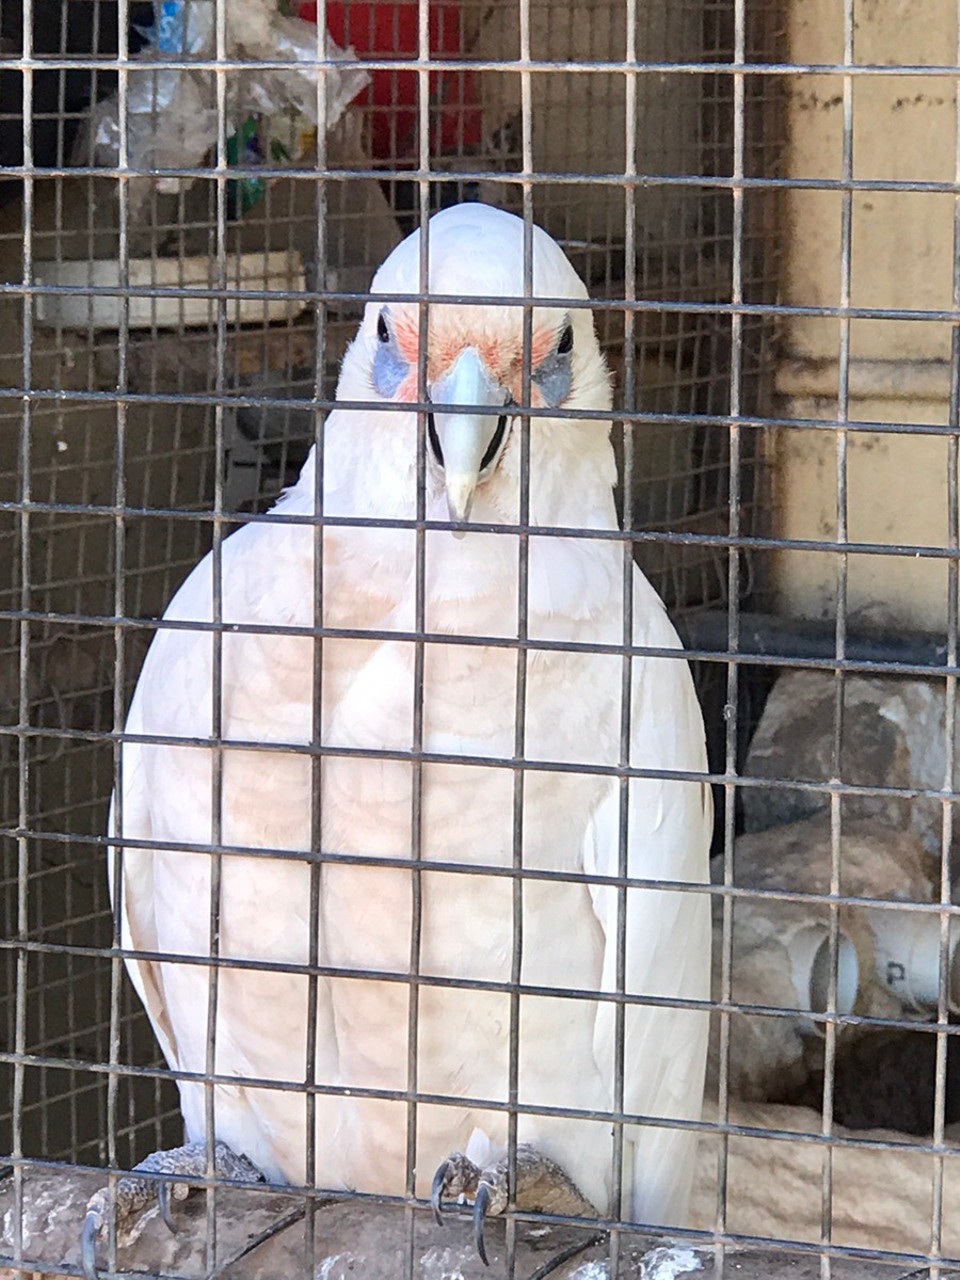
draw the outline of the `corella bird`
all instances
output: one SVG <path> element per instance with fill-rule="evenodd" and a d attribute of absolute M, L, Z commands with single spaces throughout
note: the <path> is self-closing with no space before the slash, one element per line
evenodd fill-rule
<path fill-rule="evenodd" d="M 701 1104 L 707 1030 L 710 918 L 706 885 L 711 813 L 702 722 L 688 667 L 660 600 L 637 569 L 630 574 L 634 655 L 624 659 L 624 544 L 615 535 L 609 382 L 580 279 L 549 235 L 500 210 L 473 203 L 444 210 L 397 248 L 378 271 L 359 332 L 344 359 L 335 408 L 324 422 L 322 468 L 312 456 L 269 520 L 250 524 L 223 543 L 220 565 L 208 555 L 178 591 L 148 654 L 130 711 L 111 826 L 122 855 L 116 884 L 125 947 L 166 958 L 131 960 L 129 971 L 171 1068 L 196 1075 L 214 1069 L 214 1134 L 207 1136 L 207 1087 L 192 1077 L 178 1082 L 188 1146 L 145 1163 L 171 1180 L 204 1174 L 209 1139 L 221 1174 L 395 1195 L 409 1193 L 472 1201 L 481 1253 L 484 1216 L 505 1209 L 511 1154 L 519 1208 L 621 1216 L 648 1224 L 683 1225 L 693 1168 Z M 89 1275 L 108 1200 L 99 1192 L 86 1218 L 83 1253 Z M 156 1181 L 132 1178 L 117 1185 L 119 1216 L 156 1193 Z M 216 1001 L 209 1000 L 212 899 L 218 916 Z M 312 1167 L 308 1167 L 306 1084 L 316 1084 Z M 518 1148 L 508 1152 L 509 1103 L 516 1105 Z M 409 1089 L 421 1095 L 408 1148 Z M 542 303 L 524 315 L 525 284 Z M 435 302 L 414 301 L 424 279 Z"/>

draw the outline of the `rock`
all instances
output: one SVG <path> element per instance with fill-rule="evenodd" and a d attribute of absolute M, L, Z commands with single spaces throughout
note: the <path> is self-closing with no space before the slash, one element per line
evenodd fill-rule
<path fill-rule="evenodd" d="M 329 1280 L 405 1280 L 411 1225 L 403 1206 L 364 1199 L 319 1202 L 314 1217 L 313 1251 L 308 1251 L 303 1199 L 289 1194 L 225 1186 L 216 1195 L 216 1266 L 209 1266 L 205 1255 L 206 1209 L 202 1193 L 173 1206 L 177 1234 L 170 1234 L 155 1209 L 148 1212 L 118 1249 L 118 1270 L 201 1279 L 214 1272 L 219 1280 L 277 1280 L 282 1276 Z M 49 1166 L 25 1172 L 23 1203 L 23 1269 L 13 1269 L 14 1193 L 12 1176 L 0 1183 L 0 1280 L 17 1280 L 34 1265 L 48 1277 L 59 1267 L 79 1272 L 80 1236 L 87 1199 L 103 1182 L 103 1174 Z M 424 1206 L 412 1217 L 414 1273 L 417 1280 L 486 1280 L 505 1274 L 504 1224 L 491 1221 L 486 1238 L 491 1267 L 484 1267 L 473 1245 L 469 1212 L 451 1211 L 441 1229 Z M 588 1245 L 596 1233 L 590 1229 L 521 1223 L 517 1231 L 517 1276 L 528 1276 L 556 1257 L 550 1280 L 566 1280 L 584 1265 L 603 1265 L 606 1247 L 583 1248 L 566 1260 L 562 1255 L 577 1245 Z M 661 1242 L 646 1236 L 627 1234 L 623 1236 L 621 1278 L 640 1280 L 645 1254 Z M 107 1247 L 101 1243 L 98 1258 L 106 1267 Z"/>
<path fill-rule="evenodd" d="M 787 1102 L 804 1095 L 823 1071 L 823 1024 L 809 1015 L 828 1008 L 830 904 L 759 896 L 734 899 L 731 998 L 735 1003 L 794 1011 L 790 1017 L 748 1013 L 730 1014 L 729 1082 L 732 1095 L 752 1101 Z M 840 892 L 850 897 L 927 902 L 933 899 L 930 863 L 920 839 L 908 831 L 889 830 L 874 818 L 843 822 L 840 853 Z M 826 895 L 830 892 L 832 859 L 829 816 L 818 816 L 738 838 L 734 852 L 734 884 L 739 889 Z M 839 932 L 838 1011 L 877 1018 L 902 1017 L 902 1005 L 877 975 L 875 921 L 889 920 L 893 913 L 846 905 L 837 911 Z M 714 999 L 722 998 L 722 901 L 717 898 L 714 909 Z M 720 1018 L 714 1017 L 711 1038 L 710 1079 L 718 1076 Z M 870 1033 L 841 1025 L 837 1043 Z"/>
<path fill-rule="evenodd" d="M 933 902 L 935 890 L 931 864 L 922 840 L 911 831 L 892 827 L 874 817 L 842 821 L 840 837 L 840 893 L 846 896 L 913 902 Z M 832 870 L 832 838 L 829 814 L 823 814 L 738 837 L 734 851 L 734 883 L 738 888 L 822 894 L 830 894 Z"/>
<path fill-rule="evenodd" d="M 853 1134 L 836 1125 L 832 1131 L 839 1143 L 832 1148 L 831 1242 L 837 1247 L 927 1255 L 931 1238 L 931 1192 L 940 1162 L 944 1170 L 942 1254 L 950 1259 L 960 1254 L 960 1161 L 956 1157 L 957 1129 L 947 1130 L 948 1159 L 929 1152 L 929 1144 L 885 1129 Z M 822 1204 L 825 1146 L 821 1138 L 823 1123 L 820 1111 L 804 1107 L 733 1102 L 727 1119 L 734 1128 L 727 1141 L 726 1186 L 726 1230 L 739 1235 L 806 1242 L 814 1248 L 808 1259 L 810 1270 L 796 1273 L 811 1280 L 819 1274 L 816 1247 L 822 1239 Z M 702 1140 L 693 1197 L 692 1224 L 709 1231 L 716 1223 L 719 1136 L 708 1135 Z M 926 1277 L 928 1269 L 907 1261 L 887 1274 L 877 1260 L 862 1263 L 864 1279 L 890 1275 L 895 1280 Z M 845 1262 L 835 1258 L 830 1275 L 847 1277 Z M 782 1263 L 768 1274 L 779 1277 L 796 1274 Z M 704 1117 L 713 1120 L 718 1113 L 711 1103 Z"/>
<path fill-rule="evenodd" d="M 940 681 L 855 677 L 844 681 L 844 710 L 839 773 L 844 783 L 873 787 L 939 789 L 944 783 L 946 764 L 944 684 Z M 769 697 L 746 759 L 745 777 L 824 783 L 833 776 L 835 679 L 831 673 L 789 670 L 779 677 Z M 915 832 L 931 856 L 939 855 L 942 811 L 939 800 L 889 796 L 851 796 L 842 798 L 843 818 L 872 817 L 891 827 Z M 743 787 L 741 794 L 746 831 L 758 831 L 803 818 L 830 807 L 828 793 L 788 788 Z"/>
<path fill-rule="evenodd" d="M 405 1206 L 362 1199 L 328 1202 L 317 1207 L 312 1258 L 306 1252 L 302 1201 L 294 1195 L 223 1187 L 216 1196 L 217 1261 L 209 1266 L 205 1257 L 206 1212 L 202 1194 L 174 1207 L 177 1235 L 171 1236 L 155 1211 L 148 1215 L 137 1238 L 118 1250 L 117 1266 L 123 1273 L 175 1275 L 186 1278 L 214 1275 L 222 1280 L 406 1280 L 409 1233 Z M 86 1200 L 103 1182 L 96 1172 L 49 1166 L 26 1169 L 23 1181 L 24 1241 L 21 1265 L 13 1266 L 13 1177 L 0 1181 L 0 1280 L 66 1280 L 66 1273 L 79 1274 L 79 1238 Z M 413 1273 L 416 1280 L 504 1280 L 504 1225 L 492 1222 L 488 1236 L 491 1267 L 484 1267 L 473 1249 L 468 1214 L 451 1212 L 445 1227 L 437 1227 L 426 1208 L 414 1210 Z M 550 1280 L 611 1280 L 606 1242 L 565 1258 L 564 1253 L 595 1234 L 588 1229 L 521 1223 L 517 1228 L 516 1276 L 521 1280 L 549 1274 Z M 678 1280 L 716 1276 L 712 1241 L 679 1243 L 625 1230 L 620 1235 L 619 1280 Z M 738 1248 L 729 1250 L 739 1280 L 813 1280 L 819 1276 L 818 1258 L 779 1250 Z M 838 1260 L 831 1271 L 836 1280 L 877 1280 L 886 1272 L 875 1264 Z M 709 1167 L 703 1170 L 701 1197 L 717 1164 L 712 1152 L 705 1154 Z M 776 1189 L 767 1171 L 768 1195 Z M 785 1224 L 779 1234 L 789 1236 L 791 1228 Z"/>

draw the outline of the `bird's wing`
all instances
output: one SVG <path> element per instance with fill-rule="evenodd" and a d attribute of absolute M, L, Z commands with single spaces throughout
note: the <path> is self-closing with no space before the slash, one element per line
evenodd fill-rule
<path fill-rule="evenodd" d="M 162 951 L 157 848 L 129 846 L 129 840 L 155 842 L 158 847 L 167 839 L 208 841 L 209 771 L 197 768 L 198 752 L 167 744 L 125 741 L 122 749 L 120 802 L 113 796 L 108 830 L 121 846 L 121 884 L 114 884 L 114 857 L 110 855 L 108 873 L 112 901 L 119 901 L 123 946 L 142 951 Z M 209 680 L 211 639 L 208 630 L 159 630 L 155 635 L 142 668 L 125 727 L 128 737 L 161 735 L 205 738 L 211 727 Z M 148 1015 L 170 1067 L 183 1067 L 164 979 L 165 967 L 157 961 L 135 959 L 127 962 L 129 974 Z M 212 615 L 211 564 L 209 556 L 190 573 L 163 616 L 168 619 L 208 622 Z"/>
<path fill-rule="evenodd" d="M 708 894 L 639 886 L 625 893 L 625 995 L 708 1001 L 710 976 L 710 911 Z M 624 1107 L 627 1113 L 696 1121 L 700 1116 L 708 1020 L 706 1012 L 627 1002 L 624 1014 Z M 625 850 L 627 875 L 648 880 L 708 882 L 708 853 L 712 827 L 712 803 L 708 783 L 667 778 L 632 778 L 629 784 Z M 706 771 L 703 723 L 687 662 L 673 657 L 638 657 L 633 661 L 631 766 L 651 770 Z M 689 1196 L 697 1134 L 684 1130 L 642 1126 L 626 1134 L 625 1186 L 632 1187 L 632 1213 L 636 1221 L 682 1225 Z M 585 838 L 584 865 L 589 874 L 621 875 L 621 803 L 619 783 L 614 783 L 593 815 Z M 605 933 L 602 990 L 617 992 L 620 896 L 615 888 L 603 885 L 592 890 L 594 909 Z M 660 602 L 644 579 L 637 579 L 638 643 L 657 648 L 679 648 L 679 642 Z M 599 1005 L 594 1041 L 598 1067 L 613 1080 L 618 1042 L 616 1007 L 610 1001 Z"/>
<path fill-rule="evenodd" d="M 116 860 L 112 847 L 108 853 L 108 881 L 111 900 L 115 907 L 119 895 L 121 943 L 124 949 L 156 952 L 158 947 L 154 914 L 153 855 L 150 850 L 123 846 L 119 859 L 120 885 L 115 884 Z M 124 747 L 122 770 L 122 804 L 118 805 L 116 797 L 112 799 L 108 829 L 111 837 L 150 841 L 153 831 L 150 816 L 142 750 L 139 743 L 128 742 Z M 178 1067 L 175 1039 L 164 1002 L 161 971 L 155 962 L 145 959 L 128 959 L 128 972 L 153 1026 L 165 1058 L 172 1068 Z M 135 696 L 126 725 L 126 732 L 131 735 L 143 733 L 139 703 Z"/>

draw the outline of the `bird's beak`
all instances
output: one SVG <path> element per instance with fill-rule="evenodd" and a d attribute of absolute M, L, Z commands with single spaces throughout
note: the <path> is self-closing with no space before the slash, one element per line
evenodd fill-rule
<path fill-rule="evenodd" d="M 492 376 L 476 350 L 470 346 L 463 350 L 448 373 L 430 388 L 430 400 L 439 407 L 431 416 L 442 459 L 450 519 L 461 523 L 468 519 L 476 486 L 484 459 L 500 429 L 500 419 L 496 413 L 476 413 L 477 408 L 504 406 L 508 397 L 507 392 Z M 457 412 L 456 406 L 465 406 L 464 411 Z"/>

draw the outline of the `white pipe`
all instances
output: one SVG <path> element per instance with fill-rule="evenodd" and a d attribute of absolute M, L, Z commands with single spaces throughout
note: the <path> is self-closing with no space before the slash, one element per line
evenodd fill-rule
<path fill-rule="evenodd" d="M 875 964 L 878 978 L 905 1005 L 917 1010 L 936 1009 L 938 1004 L 940 971 L 940 916 L 934 913 L 921 913 L 909 910 L 875 909 L 868 912 L 868 919 L 875 938 Z M 960 919 L 953 917 L 949 922 L 947 995 L 949 1010 L 960 1011 Z"/>
<path fill-rule="evenodd" d="M 825 924 L 817 923 L 800 928 L 786 938 L 785 944 L 790 960 L 792 981 L 797 994 L 798 1007 L 802 1012 L 820 1014 L 827 1011 L 829 1003 L 830 973 L 830 930 Z M 859 960 L 855 946 L 848 936 L 840 931 L 837 942 L 837 968 L 836 1013 L 848 1014 L 853 1011 L 859 990 Z"/>

